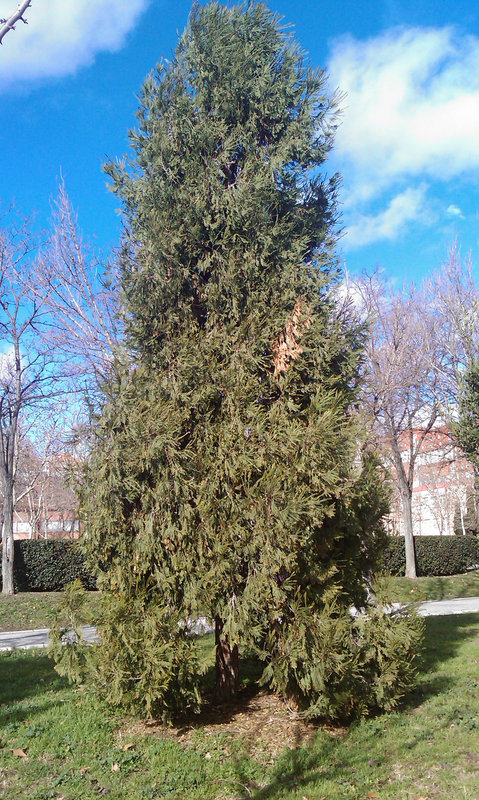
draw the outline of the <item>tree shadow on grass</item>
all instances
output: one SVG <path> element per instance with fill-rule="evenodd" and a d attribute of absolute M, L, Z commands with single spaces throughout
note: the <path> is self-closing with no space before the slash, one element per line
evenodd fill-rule
<path fill-rule="evenodd" d="M 312 786 L 318 781 L 326 781 L 334 785 L 338 797 L 342 795 L 342 790 L 354 788 L 365 794 L 372 789 L 367 780 L 368 769 L 374 777 L 376 787 L 381 781 L 381 775 L 376 773 L 384 771 L 374 756 L 377 752 L 378 732 L 382 725 L 388 726 L 389 715 L 378 713 L 369 722 L 372 731 L 369 736 L 362 732 L 360 748 L 354 748 L 354 755 L 346 757 L 347 747 L 342 750 L 343 760 L 338 760 L 338 739 L 319 734 L 313 744 L 307 747 L 298 746 L 287 751 L 280 756 L 270 774 L 267 785 L 253 789 L 247 782 L 247 775 L 239 764 L 234 766 L 239 788 L 243 786 L 245 793 L 237 796 L 256 800 L 282 800 L 291 792 L 304 790 L 306 795 L 319 789 Z M 418 687 L 406 697 L 399 710 L 407 717 L 428 698 L 451 690 L 455 682 L 454 676 L 433 674 L 438 665 L 455 657 L 462 643 L 475 638 L 479 633 L 479 614 L 449 616 L 425 618 L 425 642 Z M 429 729 L 417 729 L 413 726 L 402 756 L 407 761 L 414 749 L 430 739 L 431 733 Z M 435 734 L 450 727 L 451 718 L 446 714 Z M 385 764 L 385 779 L 391 765 Z M 351 730 L 346 736 L 352 735 Z"/>
<path fill-rule="evenodd" d="M 450 582 L 447 577 L 437 576 L 428 579 L 428 595 L 429 599 L 435 598 L 433 599 L 437 601 L 445 599 L 448 597 L 448 591 L 450 588 Z"/>
<path fill-rule="evenodd" d="M 34 712 L 56 704 L 54 697 L 50 696 L 47 701 L 44 697 L 45 693 L 59 691 L 67 688 L 68 683 L 55 672 L 51 661 L 46 654 L 39 655 L 30 651 L 15 651 L 7 653 L 2 653 L 0 659 L 0 726 L 7 722 L 19 722 L 32 716 Z"/>
<path fill-rule="evenodd" d="M 453 675 L 434 674 L 440 665 L 456 656 L 462 643 L 475 638 L 479 635 L 479 613 L 470 614 L 435 616 L 425 618 L 425 633 L 423 647 L 420 657 L 420 669 L 416 686 L 405 698 L 401 706 L 406 712 L 423 704 L 426 700 L 443 692 L 451 690 L 457 682 Z"/>
<path fill-rule="evenodd" d="M 422 659 L 422 670 L 430 670 L 436 668 L 439 664 L 455 656 L 461 643 L 479 635 L 479 613 L 425 617 L 425 635 Z"/>
<path fill-rule="evenodd" d="M 347 797 L 379 797 L 380 786 L 390 782 L 393 764 L 378 748 L 378 735 L 375 731 L 368 737 L 362 736 L 360 745 L 342 747 L 340 742 L 331 737 L 327 742 L 324 736 L 318 738 L 315 744 L 307 748 L 298 748 L 287 751 L 279 758 L 271 771 L 266 785 L 255 788 L 247 784 L 246 776 L 240 768 L 236 770 L 238 786 L 245 790 L 237 796 L 237 800 L 288 800 L 289 796 L 300 797 L 342 798 Z M 398 750 L 398 760 L 408 762 L 416 747 L 429 740 L 430 734 L 427 730 L 412 735 L 408 742 Z M 446 719 L 439 730 L 447 729 L 450 721 Z"/>

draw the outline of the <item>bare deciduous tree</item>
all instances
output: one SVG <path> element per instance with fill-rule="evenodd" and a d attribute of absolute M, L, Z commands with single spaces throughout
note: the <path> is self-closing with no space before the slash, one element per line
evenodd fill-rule
<path fill-rule="evenodd" d="M 3 491 L 3 546 L 2 569 L 4 593 L 13 593 L 13 516 L 19 435 L 29 436 L 45 412 L 49 415 L 64 415 L 58 409 L 58 398 L 68 395 L 71 410 L 78 411 L 85 389 L 91 398 L 102 381 L 109 373 L 122 332 L 117 313 L 118 294 L 113 274 L 105 280 L 103 267 L 93 258 L 89 256 L 79 233 L 76 219 L 62 183 L 56 205 L 53 232 L 39 248 L 27 225 L 9 225 L 0 232 L 0 335 L 3 342 L 3 353 L 0 357 L 0 475 Z M 31 498 L 39 479 L 38 475 L 27 488 Z"/>
<path fill-rule="evenodd" d="M 477 357 L 479 346 L 479 293 L 473 275 L 473 266 L 471 258 L 462 259 L 456 243 L 451 249 L 445 262 L 438 271 L 426 280 L 426 290 L 430 300 L 430 304 L 441 330 L 441 338 L 445 356 L 442 366 L 442 378 L 444 386 L 445 399 L 451 407 L 455 407 L 461 386 L 461 376 L 464 371 Z"/>
<path fill-rule="evenodd" d="M 67 357 L 76 386 L 94 385 L 109 374 L 114 354 L 119 345 L 122 331 L 118 311 L 118 293 L 115 266 L 109 265 L 105 268 L 88 250 L 81 237 L 76 216 L 68 197 L 62 181 L 54 208 L 53 232 L 48 245 L 42 251 L 37 265 L 34 284 L 30 287 L 49 311 L 50 319 L 47 337 L 52 346 Z"/>
<path fill-rule="evenodd" d="M 15 11 L 7 18 L 0 19 L 0 44 L 2 44 L 3 39 L 10 30 L 14 30 L 17 22 L 21 21 L 27 25 L 27 21 L 24 15 L 27 10 L 31 5 L 32 0 L 24 0 L 19 5 L 16 11 Z"/>
<path fill-rule="evenodd" d="M 354 281 L 353 290 L 370 324 L 370 333 L 367 344 L 367 361 L 364 378 L 363 401 L 370 415 L 377 446 L 391 466 L 401 500 L 405 539 L 406 563 L 406 576 L 416 578 L 416 565 L 413 530 L 412 499 L 415 470 L 422 445 L 438 419 L 441 411 L 441 393 L 440 378 L 444 357 L 438 323 L 433 314 L 428 313 L 428 303 L 423 294 L 413 287 L 396 291 L 378 273 Z"/>
<path fill-rule="evenodd" d="M 71 471 L 70 467 L 78 466 L 78 459 L 72 455 L 70 438 L 72 421 L 66 407 L 70 401 L 70 395 L 48 402 L 47 413 L 41 414 L 35 425 L 34 440 L 28 436 L 21 436 L 18 443 L 14 505 L 15 520 L 19 523 L 23 523 L 30 538 L 49 538 L 50 534 L 63 536 L 73 534 L 78 528 L 77 500 L 69 484 Z"/>
<path fill-rule="evenodd" d="M 28 293 L 27 284 L 32 285 L 34 272 L 32 261 L 36 243 L 26 223 L 18 225 L 12 224 L 6 229 L 0 230 L 0 337 L 2 344 L 2 352 L 0 364 L 0 472 L 3 500 L 2 529 L 2 567 L 3 593 L 13 594 L 13 518 L 18 445 L 21 424 L 27 430 L 34 422 L 34 413 L 55 391 L 55 381 L 52 352 L 43 346 L 40 332 L 45 323 L 45 309 L 40 300 Z"/>

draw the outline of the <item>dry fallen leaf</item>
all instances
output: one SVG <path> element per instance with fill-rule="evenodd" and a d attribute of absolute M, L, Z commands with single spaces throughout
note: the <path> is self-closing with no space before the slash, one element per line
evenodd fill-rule
<path fill-rule="evenodd" d="M 126 744 L 121 748 L 125 751 L 126 751 L 133 747 L 134 745 L 134 743 L 130 743 Z"/>
<path fill-rule="evenodd" d="M 88 765 L 80 768 L 80 773 L 82 774 L 86 773 L 89 769 Z"/>
<path fill-rule="evenodd" d="M 13 749 L 13 755 L 18 756 L 16 757 L 26 758 L 28 757 L 26 753 L 23 749 Z"/>
<path fill-rule="evenodd" d="M 120 770 L 120 767 L 118 763 L 114 763 L 113 765 L 112 763 L 111 770 L 112 772 L 116 772 Z"/>

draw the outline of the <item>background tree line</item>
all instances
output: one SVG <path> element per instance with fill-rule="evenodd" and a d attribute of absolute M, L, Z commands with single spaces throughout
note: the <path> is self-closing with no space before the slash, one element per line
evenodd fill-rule
<path fill-rule="evenodd" d="M 87 409 L 97 401 L 100 382 L 106 375 L 118 337 L 119 325 L 116 315 L 118 293 L 107 265 L 101 265 L 89 255 L 78 231 L 76 220 L 63 185 L 60 184 L 51 232 L 37 233 L 30 221 L 21 219 L 12 208 L 1 217 L 0 240 L 0 331 L 2 346 L 0 365 L 0 464 L 2 511 L 2 561 L 3 593 L 13 593 L 13 512 L 22 502 L 30 505 L 30 517 L 38 517 L 46 486 L 47 468 L 55 470 L 66 451 L 71 454 L 88 416 Z M 75 449 L 76 461 L 82 456 L 82 447 Z"/>
<path fill-rule="evenodd" d="M 405 538 L 407 577 L 416 577 L 412 507 L 412 495 L 418 460 L 427 437 L 436 426 L 444 425 L 450 438 L 450 451 L 458 443 L 470 459 L 473 451 L 461 433 L 465 424 L 458 425 L 458 413 L 464 421 L 464 392 L 470 384 L 467 374 L 476 362 L 479 338 L 478 290 L 473 277 L 473 266 L 470 260 L 461 260 L 458 248 L 454 246 L 436 273 L 426 278 L 421 285 L 394 286 L 383 271 L 378 271 L 355 278 L 347 278 L 346 292 L 360 319 L 366 323 L 368 330 L 365 352 L 366 357 L 361 392 L 362 411 L 370 428 L 375 445 L 390 468 L 392 477 L 401 501 Z"/>
<path fill-rule="evenodd" d="M 52 233 L 38 235 L 12 211 L 2 217 L 0 300 L 3 352 L 0 370 L 0 464 L 2 476 L 2 534 L 7 544 L 4 550 L 4 591 L 9 591 L 11 569 L 8 542 L 13 534 L 9 521 L 15 508 L 28 504 L 32 518 L 39 517 L 47 461 L 54 462 L 67 448 L 71 451 L 75 437 L 86 434 L 85 398 L 90 406 L 98 401 L 100 384 L 105 380 L 122 337 L 117 266 L 99 263 L 82 240 L 65 188 L 60 184 Z M 452 449 L 457 443 L 477 470 L 477 390 L 478 292 L 470 259 L 462 260 L 455 245 L 442 266 L 420 286 L 394 287 L 383 270 L 356 277 L 347 275 L 339 293 L 338 308 L 347 303 L 367 329 L 365 360 L 362 370 L 360 405 L 375 446 L 390 469 L 403 509 L 408 577 L 415 577 L 413 526 L 411 502 L 418 455 L 425 437 L 439 420 L 449 424 Z M 467 511 L 468 531 L 475 518 L 475 500 L 470 496 Z"/>

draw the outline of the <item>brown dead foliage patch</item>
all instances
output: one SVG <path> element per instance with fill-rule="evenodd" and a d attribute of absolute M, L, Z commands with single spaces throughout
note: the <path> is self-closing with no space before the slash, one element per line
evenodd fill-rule
<path fill-rule="evenodd" d="M 277 341 L 273 344 L 272 351 L 275 376 L 283 372 L 288 371 L 291 361 L 295 361 L 302 354 L 303 348 L 298 342 L 311 325 L 311 321 L 304 312 L 302 302 L 298 300 L 295 304 L 294 308 L 290 317 L 286 323 L 284 331 L 280 333 Z"/>
<path fill-rule="evenodd" d="M 205 738 L 211 737 L 212 742 L 218 736 L 226 737 L 221 744 L 227 756 L 228 744 L 240 738 L 250 756 L 263 763 L 269 763 L 286 748 L 294 749 L 312 742 L 319 728 L 317 724 L 307 721 L 297 712 L 287 706 L 280 697 L 265 691 L 259 691 L 254 693 L 242 694 L 237 703 L 223 706 L 207 706 L 200 713 L 171 726 L 166 726 L 156 722 L 129 722 L 117 732 L 119 739 L 123 742 L 133 735 L 151 734 L 175 740 L 185 747 L 194 746 L 194 740 L 199 730 L 202 734 L 202 746 L 205 746 Z M 346 732 L 345 728 L 321 727 L 335 737 L 342 737 Z"/>

